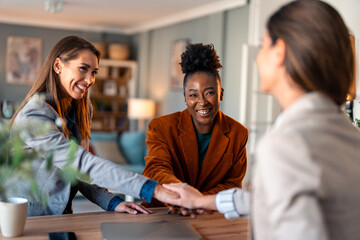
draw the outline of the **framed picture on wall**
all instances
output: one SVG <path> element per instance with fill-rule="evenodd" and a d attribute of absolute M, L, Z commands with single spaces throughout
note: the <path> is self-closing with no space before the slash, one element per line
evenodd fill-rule
<path fill-rule="evenodd" d="M 6 82 L 12 84 L 27 84 L 32 85 L 35 81 L 38 76 L 41 67 L 42 49 L 42 40 L 38 38 L 20 37 L 10 36 L 7 38 L 6 59 Z"/>
<path fill-rule="evenodd" d="M 170 77 L 170 85 L 171 89 L 175 90 L 179 90 L 183 88 L 183 82 L 184 74 L 182 73 L 180 64 L 181 60 L 181 54 L 185 51 L 186 47 L 189 42 L 189 40 L 185 39 L 179 39 L 181 40 L 176 40 L 172 42 L 171 49 L 171 59 L 170 64 L 171 62 Z"/>

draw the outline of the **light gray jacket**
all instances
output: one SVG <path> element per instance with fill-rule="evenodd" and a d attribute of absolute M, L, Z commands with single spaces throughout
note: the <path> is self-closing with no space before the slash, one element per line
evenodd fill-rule
<path fill-rule="evenodd" d="M 319 93 L 314 92 L 307 94 L 297 101 L 282 113 L 272 130 L 261 140 L 256 151 L 256 157 L 252 179 L 252 201 L 251 210 L 253 233 L 255 239 L 318 240 L 326 239 L 337 240 L 354 240 L 360 238 L 360 192 L 358 184 L 360 183 L 360 132 L 333 101 Z"/>
<path fill-rule="evenodd" d="M 65 166 L 67 159 L 70 141 L 64 134 L 62 128 L 56 125 L 56 120 L 60 117 L 49 103 L 38 101 L 36 97 L 32 97 L 18 114 L 13 125 L 24 123 L 33 120 L 38 120 L 51 125 L 51 132 L 45 136 L 28 138 L 25 142 L 27 149 L 43 149 L 47 153 L 53 152 L 53 169 L 46 171 L 46 153 L 37 160 L 32 162 L 35 170 L 35 179 L 41 194 L 47 193 L 49 195 L 47 207 L 43 207 L 38 201 L 32 201 L 29 203 L 28 216 L 61 214 L 64 213 L 67 203 L 72 200 L 70 194 L 70 185 L 63 182 L 59 175 L 59 170 Z M 115 196 L 103 188 L 112 189 L 139 198 L 141 189 L 147 179 L 146 177 L 130 172 L 111 162 L 93 155 L 86 150 L 88 146 L 88 139 L 78 139 L 82 146 L 78 146 L 72 166 L 78 169 L 83 173 L 89 174 L 92 185 L 81 182 L 77 186 L 79 191 L 90 200 L 106 210 L 110 201 Z"/>

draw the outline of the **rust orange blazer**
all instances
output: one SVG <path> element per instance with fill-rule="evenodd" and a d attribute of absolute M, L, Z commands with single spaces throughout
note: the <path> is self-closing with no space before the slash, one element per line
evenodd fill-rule
<path fill-rule="evenodd" d="M 211 138 L 202 167 L 199 170 L 198 148 L 196 132 L 188 109 L 178 112 L 153 119 L 150 123 L 148 129 L 146 142 L 148 146 L 149 152 L 145 159 L 147 164 L 142 174 L 160 183 L 185 182 L 195 187 L 201 192 L 205 194 L 214 194 L 222 190 L 242 186 L 242 181 L 245 175 L 247 164 L 246 145 L 248 137 L 248 130 L 238 122 L 224 114 L 220 110 L 216 116 Z M 150 205 L 144 203 L 145 206 L 164 206 L 154 199 Z"/>

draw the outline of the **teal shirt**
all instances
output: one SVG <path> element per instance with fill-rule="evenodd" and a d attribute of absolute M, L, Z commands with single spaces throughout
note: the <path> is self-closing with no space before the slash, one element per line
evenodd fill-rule
<path fill-rule="evenodd" d="M 209 145 L 212 133 L 212 130 L 211 132 L 202 134 L 197 134 L 198 151 L 199 157 L 199 167 L 201 168 L 202 165 Z"/>

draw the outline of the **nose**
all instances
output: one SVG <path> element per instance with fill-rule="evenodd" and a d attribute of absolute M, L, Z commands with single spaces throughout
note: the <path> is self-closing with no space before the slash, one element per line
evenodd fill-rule
<path fill-rule="evenodd" d="M 95 75 L 89 74 L 88 73 L 85 79 L 86 83 L 90 86 L 94 84 L 95 80 Z"/>
<path fill-rule="evenodd" d="M 204 96 L 201 95 L 198 100 L 198 103 L 202 106 L 203 106 L 207 105 L 208 101 L 206 100 Z"/>

